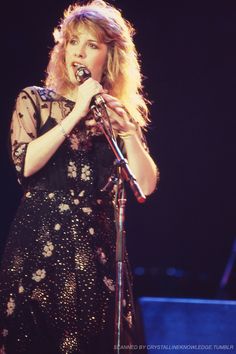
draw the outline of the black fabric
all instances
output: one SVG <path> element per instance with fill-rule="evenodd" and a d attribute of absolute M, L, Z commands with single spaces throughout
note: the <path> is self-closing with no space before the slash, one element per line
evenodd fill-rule
<path fill-rule="evenodd" d="M 74 106 L 72 102 L 48 90 L 34 87 L 27 88 L 19 94 L 13 115 L 11 132 L 12 138 L 12 156 L 20 182 L 24 190 L 23 197 L 11 229 L 2 262 L 0 280 L 0 346 L 2 353 L 13 354 L 21 353 L 28 354 L 47 353 L 90 354 L 97 353 L 109 354 L 113 352 L 113 337 L 115 286 L 115 253 L 116 233 L 113 204 L 113 193 L 101 193 L 100 188 L 108 181 L 114 158 L 105 139 L 98 131 L 88 128 L 84 121 L 75 128 L 47 164 L 38 172 L 26 179 L 23 175 L 25 157 L 28 145 L 34 139 L 50 130 L 68 114 Z M 129 333 L 127 344 L 131 343 L 134 318 L 131 286 L 131 275 L 126 266 L 123 308 L 125 327 Z M 128 258 L 126 253 L 126 264 L 128 267 Z"/>

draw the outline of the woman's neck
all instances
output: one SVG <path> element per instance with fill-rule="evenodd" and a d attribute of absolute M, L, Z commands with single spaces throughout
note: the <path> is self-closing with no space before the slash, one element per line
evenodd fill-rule
<path fill-rule="evenodd" d="M 69 89 L 62 94 L 62 96 L 63 96 L 68 99 L 75 102 L 77 99 L 77 92 L 78 88 L 76 87 L 73 89 L 74 88 L 70 89 Z"/>
<path fill-rule="evenodd" d="M 77 96 L 76 92 L 67 92 L 64 96 L 68 99 L 75 102 L 77 98 Z"/>

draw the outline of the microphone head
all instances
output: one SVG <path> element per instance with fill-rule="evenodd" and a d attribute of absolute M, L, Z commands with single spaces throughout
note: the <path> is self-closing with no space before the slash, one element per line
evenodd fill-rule
<path fill-rule="evenodd" d="M 97 94 L 94 96 L 93 97 L 91 101 L 91 105 L 94 105 L 98 107 L 98 106 L 103 107 L 105 105 L 105 101 L 103 97 L 99 94 Z"/>
<path fill-rule="evenodd" d="M 79 66 L 76 68 L 75 75 L 76 79 L 79 85 L 81 84 L 89 78 L 91 77 L 91 72 L 84 66 Z"/>

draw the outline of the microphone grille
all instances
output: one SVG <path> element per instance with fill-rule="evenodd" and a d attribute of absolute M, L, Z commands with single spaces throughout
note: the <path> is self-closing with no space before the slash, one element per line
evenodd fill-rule
<path fill-rule="evenodd" d="M 91 77 L 91 72 L 84 66 L 78 66 L 78 67 L 75 72 L 75 76 L 78 83 L 79 84 L 81 84 L 89 78 Z"/>

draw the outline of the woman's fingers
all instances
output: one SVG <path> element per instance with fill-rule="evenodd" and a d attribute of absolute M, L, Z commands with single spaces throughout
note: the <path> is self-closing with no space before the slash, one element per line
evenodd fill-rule
<path fill-rule="evenodd" d="M 120 132 L 134 131 L 135 129 L 135 125 L 128 120 L 130 119 L 122 117 L 117 114 L 113 111 L 110 110 L 111 113 L 109 114 L 110 120 L 110 122 L 114 129 Z"/>
<path fill-rule="evenodd" d="M 102 93 L 102 95 L 106 103 L 107 108 L 110 119 L 110 122 L 114 130 L 116 130 L 119 132 L 134 132 L 136 129 L 135 123 L 131 122 L 130 117 L 122 103 L 116 98 L 108 94 Z"/>
<path fill-rule="evenodd" d="M 123 116 L 127 113 L 126 112 L 123 105 L 122 104 L 118 99 L 108 94 L 104 94 L 102 95 L 105 100 L 108 107 L 116 111 L 119 115 Z"/>

